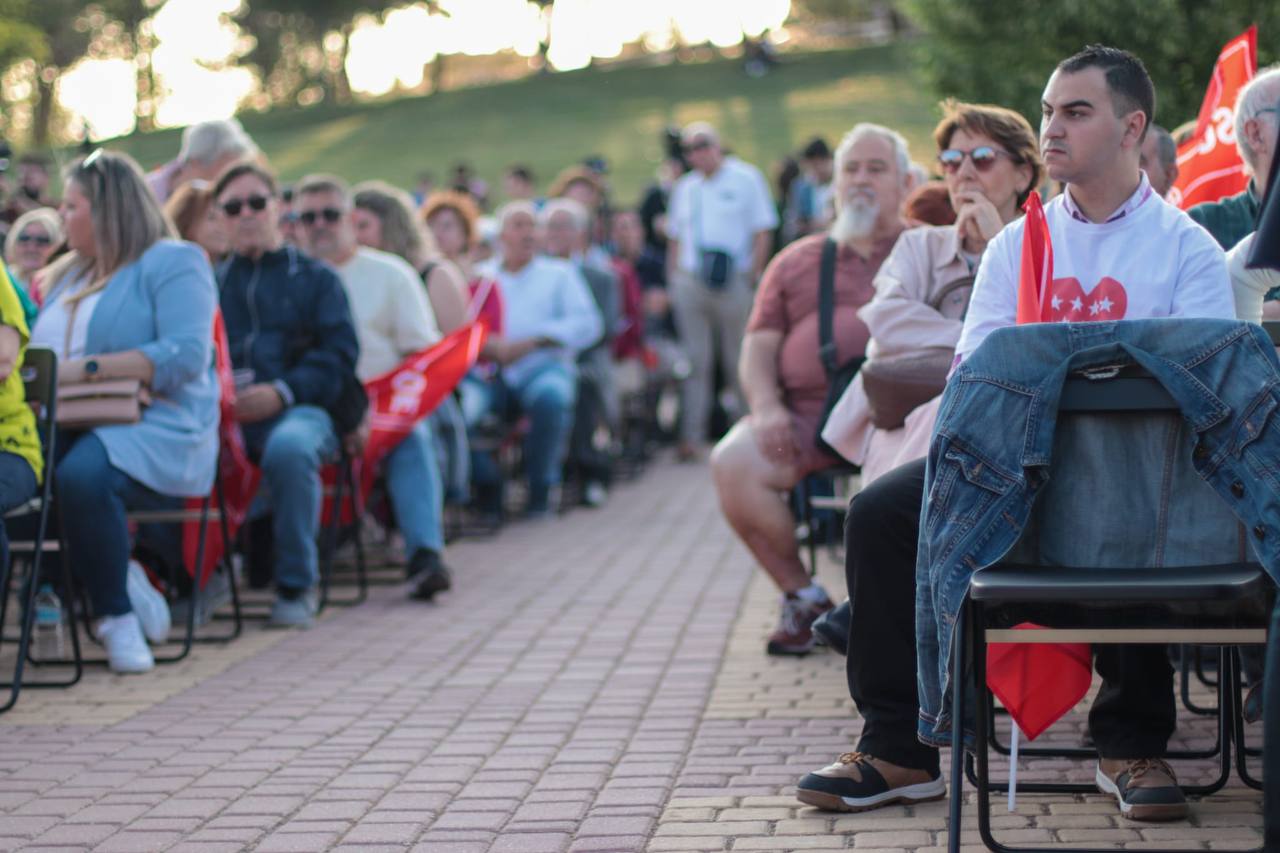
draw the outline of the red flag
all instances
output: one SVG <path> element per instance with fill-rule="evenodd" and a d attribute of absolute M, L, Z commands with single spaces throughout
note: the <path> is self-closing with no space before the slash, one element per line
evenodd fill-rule
<path fill-rule="evenodd" d="M 228 538 L 233 538 L 243 522 L 257 489 L 261 471 L 249 461 L 240 425 L 235 416 L 236 390 L 229 353 L 229 346 L 221 313 L 216 309 L 213 330 L 216 374 L 220 391 L 219 455 L 217 476 L 221 482 Z M 199 575 L 201 588 L 207 583 L 208 577 L 223 555 L 223 541 L 216 522 L 211 522 L 206 533 L 204 559 Z M 198 522 L 190 521 L 183 524 L 183 551 L 184 563 L 194 575 L 200 530 Z M 198 512 L 202 503 L 197 498 L 186 501 L 186 510 Z M 211 509 L 216 512 L 218 507 L 214 492 L 210 498 Z"/>
<path fill-rule="evenodd" d="M 1037 644 L 993 643 L 988 646 L 987 667 L 987 684 L 1026 736 L 1032 741 L 1058 719 L 1074 707 L 1087 693 L 1092 678 L 1091 649 L 1088 644 Z M 1033 630 L 1041 627 L 1030 623 L 1022 623 L 1015 628 Z"/>
<path fill-rule="evenodd" d="M 419 421 L 428 416 L 455 387 L 475 364 L 488 332 L 486 324 L 481 321 L 464 325 L 427 349 L 410 356 L 395 369 L 366 383 L 369 406 L 368 415 L 369 433 L 362 456 L 357 462 L 357 475 L 363 498 L 368 496 L 379 464 L 412 430 Z M 328 465 L 321 473 L 327 485 L 336 482 L 336 470 Z M 345 500 L 341 519 L 348 524 L 353 518 Z M 324 517 L 326 524 L 331 510 L 326 502 Z"/>
<path fill-rule="evenodd" d="M 1244 167 L 1235 144 L 1234 109 L 1239 90 L 1255 75 L 1257 67 L 1257 26 L 1250 26 L 1246 31 L 1225 45 L 1219 55 L 1199 113 L 1194 135 L 1178 149 L 1177 161 L 1179 174 L 1167 200 L 1185 210 L 1197 204 L 1214 201 L 1243 191 L 1247 185 Z"/>
<path fill-rule="evenodd" d="M 1025 213 L 1020 272 L 1018 287 L 1016 320 L 1017 324 L 1048 322 L 1050 318 L 1049 292 L 1053 276 L 1053 256 L 1050 235 L 1039 192 L 1032 190 L 1024 205 Z"/>
<path fill-rule="evenodd" d="M 1091 650 L 1088 644 L 1033 644 L 991 643 L 987 653 L 987 686 L 1010 713 L 1021 731 L 1033 740 L 1077 703 L 1087 691 L 1092 677 Z M 1053 251 L 1047 222 L 1038 192 L 1032 191 L 1026 202 L 1016 320 L 1017 324 L 1050 322 L 1050 285 L 1053 280 Z M 1022 629 L 1035 629 L 1041 626 L 1026 623 L 1016 626 Z"/>

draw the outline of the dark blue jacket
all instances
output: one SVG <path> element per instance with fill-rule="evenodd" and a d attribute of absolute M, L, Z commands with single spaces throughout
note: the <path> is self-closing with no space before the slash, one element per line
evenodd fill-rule
<path fill-rule="evenodd" d="M 334 269 L 287 245 L 253 260 L 235 255 L 218 267 L 221 306 L 234 369 L 253 369 L 253 382 L 287 385 L 287 404 L 311 404 L 325 409 L 340 422 L 344 413 L 335 411 L 355 375 L 358 342 L 345 291 Z"/>

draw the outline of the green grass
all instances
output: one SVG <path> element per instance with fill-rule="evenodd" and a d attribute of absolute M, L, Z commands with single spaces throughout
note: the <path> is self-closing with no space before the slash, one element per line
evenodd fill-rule
<path fill-rule="evenodd" d="M 344 107 L 324 106 L 245 115 L 244 124 L 286 181 L 312 171 L 331 171 L 354 181 L 379 177 L 409 187 L 418 171 L 431 170 L 439 180 L 454 161 L 468 159 L 482 176 L 496 185 L 504 166 L 516 161 L 531 165 L 544 186 L 563 167 L 593 153 L 608 158 L 617 199 L 624 204 L 634 200 L 651 178 L 661 156 L 661 128 L 702 118 L 717 125 L 727 146 L 744 158 L 768 170 L 779 158 L 819 133 L 833 145 L 857 121 L 875 121 L 898 129 L 910 140 L 916 160 L 925 161 L 931 151 L 929 133 L 936 120 L 935 101 L 912 71 L 907 44 L 863 49 L 784 54 L 783 64 L 763 79 L 746 78 L 738 61 L 726 60 L 696 64 L 585 70 L 433 95 Z M 180 143 L 177 130 L 114 139 L 109 145 L 127 150 L 148 169 L 172 157 Z"/>

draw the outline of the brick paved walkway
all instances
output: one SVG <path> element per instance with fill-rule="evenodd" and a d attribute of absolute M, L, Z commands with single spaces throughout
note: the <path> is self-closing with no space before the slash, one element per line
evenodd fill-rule
<path fill-rule="evenodd" d="M 761 649 L 774 617 L 775 597 L 718 517 L 704 468 L 658 466 L 636 483 L 621 486 L 607 510 L 510 528 L 494 539 L 463 542 L 449 551 L 459 589 L 432 606 L 406 600 L 400 588 L 375 588 L 366 605 L 329 614 L 310 633 L 277 635 L 252 626 L 230 647 L 199 646 L 189 660 L 142 677 L 121 678 L 94 671 L 75 689 L 24 693 L 18 708 L 0 718 L 0 850 L 323 850 L 594 853 L 715 850 L 930 849 L 945 843 L 943 804 L 838 817 L 800 807 L 791 795 L 797 777 L 850 747 L 858 726 L 844 690 L 843 660 L 829 653 L 799 661 L 767 659 Z M 1104 799 L 1022 798 L 1017 815 L 998 812 L 997 823 L 1019 841 L 1101 841 L 1137 848 L 1166 838 L 1191 848 L 1245 848 L 1258 842 L 1259 795 L 1234 788 L 1195 807 L 1192 823 L 1146 829 L 1120 823 Z M 822 568 L 834 594 L 843 586 L 831 561 Z M 1049 762 L 1037 775 L 1070 772 Z"/>

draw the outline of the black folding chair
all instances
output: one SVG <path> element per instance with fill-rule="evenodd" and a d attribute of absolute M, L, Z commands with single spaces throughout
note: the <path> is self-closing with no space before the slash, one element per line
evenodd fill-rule
<path fill-rule="evenodd" d="M 321 528 L 319 564 L 320 585 L 317 614 L 329 605 L 340 606 L 354 606 L 366 601 L 369 586 L 362 537 L 364 510 L 360 488 L 355 476 L 355 461 L 343 450 L 337 464 L 337 475 L 332 491 L 326 490 L 326 496 L 330 501 L 330 521 Z M 356 556 L 355 571 L 355 592 L 345 598 L 334 598 L 330 592 L 334 582 L 334 560 L 345 528 L 352 540 Z M 343 501 L 350 510 L 352 521 L 349 526 L 342 524 Z"/>
<path fill-rule="evenodd" d="M 30 346 L 25 353 L 20 375 L 23 380 L 26 400 L 35 414 L 43 452 L 43 481 L 38 495 L 5 515 L 5 522 L 32 516 L 36 517 L 36 532 L 34 540 L 10 540 L 10 559 L 0 566 L 0 643 L 4 642 L 3 633 L 11 589 L 13 553 L 28 553 L 29 568 L 24 588 L 21 593 L 22 607 L 14 668 L 11 680 L 0 685 L 10 691 L 9 698 L 0 708 L 1 713 L 13 707 L 23 686 L 24 667 L 28 660 L 35 613 L 35 601 L 41 584 L 44 553 L 58 549 L 58 541 L 47 542 L 48 527 L 51 508 L 55 443 L 57 360 L 53 350 Z M 80 646 L 74 618 L 67 618 L 64 613 L 73 649 L 73 672 L 69 678 L 52 681 L 42 680 L 24 685 L 35 688 L 64 687 L 74 685 L 82 677 Z M 69 601 L 74 596 L 75 584 L 68 567 L 63 563 L 63 590 Z"/>
<path fill-rule="evenodd" d="M 847 510 L 852 495 L 849 491 L 860 469 L 850 464 L 842 462 L 805 476 L 793 489 L 791 495 L 791 503 L 798 520 L 797 537 L 805 543 L 811 577 L 816 575 L 819 544 L 842 540 L 842 526 L 839 522 Z"/>
<path fill-rule="evenodd" d="M 1233 741 L 1243 768 L 1243 735 L 1235 645 L 1263 643 L 1273 585 L 1260 566 L 1246 561 L 1223 565 L 1170 568 L 1080 568 L 999 564 L 975 572 L 954 629 L 951 667 L 952 737 L 949 851 L 960 851 L 964 779 L 967 762 L 963 738 L 970 690 L 974 692 L 974 766 L 967 767 L 977 790 L 978 829 L 985 846 L 997 853 L 1024 853 L 1044 847 L 1016 847 L 1000 843 L 991 832 L 990 792 L 1007 791 L 1008 785 L 990 782 L 988 762 L 991 704 L 986 684 L 987 643 L 1138 643 L 1219 645 L 1218 732 L 1218 776 L 1208 784 L 1182 786 L 1186 794 L 1205 795 L 1218 791 L 1229 779 Z M 1126 369 L 1114 378 L 1099 380 L 1073 376 L 1067 380 L 1060 402 L 1059 413 L 1168 413 L 1180 410 L 1158 381 L 1137 369 Z M 1017 790 L 1028 793 L 1096 793 L 1093 783 L 1020 783 Z M 1012 627 L 1026 620 L 1047 626 L 1046 630 L 1026 631 Z M 1055 853 L 1095 853 L 1095 849 L 1054 847 Z M 1039 750 L 1023 749 L 1021 755 L 1032 756 Z"/>

